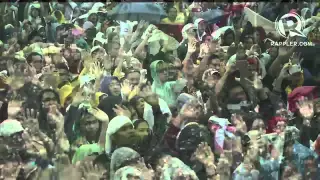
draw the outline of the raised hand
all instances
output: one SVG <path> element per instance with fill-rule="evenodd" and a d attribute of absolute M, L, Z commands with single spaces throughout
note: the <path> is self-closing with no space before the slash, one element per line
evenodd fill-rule
<path fill-rule="evenodd" d="M 188 53 L 193 54 L 196 50 L 197 42 L 196 38 L 189 35 L 188 38 Z"/>
<path fill-rule="evenodd" d="M 119 106 L 120 105 L 115 105 L 115 109 L 114 107 L 113 110 L 118 116 L 126 116 L 130 118 L 131 118 L 132 113 L 131 115 L 131 113 L 127 108 Z"/>
<path fill-rule="evenodd" d="M 88 163 L 84 163 L 82 169 L 83 177 L 87 180 L 100 180 L 101 176 L 102 177 L 106 170 L 103 169 L 99 167 L 94 165 L 90 162 L 86 162 Z"/>
<path fill-rule="evenodd" d="M 289 77 L 290 76 L 289 71 L 290 66 L 291 68 L 291 64 L 285 64 L 282 68 L 280 72 L 278 77 L 283 78 L 284 79 Z"/>
<path fill-rule="evenodd" d="M 144 20 L 142 20 L 138 23 L 137 28 L 137 30 L 141 30 L 146 27 L 148 27 L 149 23 Z"/>
<path fill-rule="evenodd" d="M 252 81 L 247 78 L 246 79 L 249 83 L 250 84 L 256 89 L 254 90 L 262 90 L 263 88 L 262 78 L 260 76 L 259 77 L 257 72 L 254 72 L 254 80 Z"/>
<path fill-rule="evenodd" d="M 236 131 L 243 134 L 247 132 L 247 128 L 246 124 L 243 119 L 241 115 L 237 114 L 232 114 L 231 118 L 232 124 L 234 124 L 236 128 Z"/>
<path fill-rule="evenodd" d="M 130 93 L 133 89 L 133 84 L 132 86 L 128 80 L 124 80 L 124 82 L 122 84 L 121 91 L 125 97 L 128 97 Z"/>
<path fill-rule="evenodd" d="M 195 152 L 194 151 L 194 155 L 190 158 L 196 160 L 197 160 L 202 163 L 202 164 L 206 166 L 211 164 L 214 163 L 214 155 L 212 151 L 210 146 L 206 143 L 201 143 L 197 148 Z"/>
<path fill-rule="evenodd" d="M 139 96 L 140 96 L 144 98 L 149 96 L 155 93 L 152 92 L 152 89 L 150 83 L 140 91 Z"/>
<path fill-rule="evenodd" d="M 10 76 L 4 79 L 6 79 L 6 84 L 10 86 L 11 89 L 15 91 L 16 90 L 20 89 L 25 84 L 25 80 L 23 76 L 18 76 L 12 75 L 14 76 Z"/>
<path fill-rule="evenodd" d="M 207 43 L 202 43 L 200 46 L 200 52 L 199 57 L 203 57 L 208 55 L 209 53 L 209 44 Z"/>
<path fill-rule="evenodd" d="M 159 98 L 157 94 L 153 92 L 152 91 L 151 85 L 150 84 L 144 88 L 142 92 L 143 93 L 139 93 L 143 96 L 141 97 L 144 97 L 145 101 L 151 105 L 158 105 L 159 103 Z"/>
<path fill-rule="evenodd" d="M 102 69 L 102 64 L 99 62 L 97 61 L 91 64 L 91 69 L 90 67 L 89 72 L 92 76 L 93 74 L 97 79 L 101 78 L 104 72 L 103 67 Z"/>
<path fill-rule="evenodd" d="M 55 128 L 59 129 L 63 127 L 64 117 L 58 109 L 57 105 L 52 105 L 49 107 L 49 111 L 47 115 L 48 121 L 49 124 L 52 125 L 53 128 Z"/>
<path fill-rule="evenodd" d="M 309 119 L 313 117 L 314 113 L 314 107 L 313 102 L 309 100 L 306 97 L 296 103 L 296 105 L 299 110 L 300 115 L 305 119 Z"/>
<path fill-rule="evenodd" d="M 109 117 L 106 113 L 101 110 L 97 108 L 90 108 L 89 110 L 88 108 L 88 112 L 98 119 L 99 120 L 103 122 L 109 122 Z"/>

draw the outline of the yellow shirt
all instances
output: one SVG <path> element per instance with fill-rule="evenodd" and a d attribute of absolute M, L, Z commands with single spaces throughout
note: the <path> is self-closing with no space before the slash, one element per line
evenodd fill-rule
<path fill-rule="evenodd" d="M 178 14 L 175 21 L 172 21 L 168 19 L 170 18 L 165 18 L 161 20 L 161 23 L 164 24 L 173 24 L 171 25 L 178 24 L 184 24 L 186 20 L 187 17 L 185 17 L 184 13 L 178 13 Z"/>

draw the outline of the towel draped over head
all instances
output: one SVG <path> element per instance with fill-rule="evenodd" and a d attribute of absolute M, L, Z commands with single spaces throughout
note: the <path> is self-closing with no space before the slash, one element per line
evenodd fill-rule
<path fill-rule="evenodd" d="M 114 118 L 109 122 L 106 134 L 106 138 L 105 149 L 106 154 L 110 154 L 112 149 L 112 143 L 111 136 L 117 132 L 120 128 L 127 124 L 131 124 L 133 127 L 133 124 L 131 120 L 128 117 L 124 116 L 117 116 Z"/>
<path fill-rule="evenodd" d="M 0 125 L 0 136 L 3 136 L 8 137 L 16 133 L 23 131 L 24 129 L 19 121 L 11 119 L 10 119 L 3 121 Z"/>
<path fill-rule="evenodd" d="M 117 149 L 112 153 L 110 167 L 110 179 L 112 179 L 114 178 L 114 174 L 121 166 L 122 165 L 127 161 L 134 160 L 132 159 L 140 158 L 140 154 L 134 150 L 130 148 L 124 147 L 122 147 Z"/>

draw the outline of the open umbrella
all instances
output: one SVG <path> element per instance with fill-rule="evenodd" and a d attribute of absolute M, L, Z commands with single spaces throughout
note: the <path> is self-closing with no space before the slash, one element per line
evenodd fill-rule
<path fill-rule="evenodd" d="M 194 20 L 200 18 L 204 19 L 204 20 L 210 24 L 213 24 L 218 22 L 230 14 L 224 12 L 223 10 L 219 9 L 212 9 L 214 10 L 210 10 L 203 12 L 198 12 L 194 13 Z"/>
<path fill-rule="evenodd" d="M 136 3 L 120 3 L 115 7 L 112 10 L 108 15 L 112 19 L 123 21 L 129 20 L 130 21 L 137 21 L 144 20 L 148 21 L 152 23 L 159 23 L 163 17 L 164 18 L 166 14 L 161 5 L 154 3 L 145 3 L 138 2 Z"/>

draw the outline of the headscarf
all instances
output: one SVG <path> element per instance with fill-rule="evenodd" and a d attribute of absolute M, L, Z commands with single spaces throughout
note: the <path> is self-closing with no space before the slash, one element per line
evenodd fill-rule
<path fill-rule="evenodd" d="M 182 41 L 183 43 L 183 41 L 188 39 L 188 35 L 187 31 L 192 28 L 195 28 L 193 23 L 189 23 L 187 24 L 183 27 L 181 32 L 182 34 L 183 39 Z"/>
<path fill-rule="evenodd" d="M 200 18 L 196 19 L 194 22 L 194 26 L 197 31 L 197 36 L 200 41 L 202 41 L 203 36 L 206 34 L 204 31 L 203 34 L 200 35 L 199 32 L 200 34 L 199 29 L 199 25 L 200 23 L 206 21 L 204 19 Z"/>
<path fill-rule="evenodd" d="M 140 157 L 139 153 L 132 149 L 127 147 L 122 147 L 117 149 L 112 153 L 110 167 L 110 179 L 112 179 L 114 178 L 114 174 L 126 161 L 133 160 Z"/>
<path fill-rule="evenodd" d="M 196 174 L 190 167 L 183 163 L 180 159 L 176 158 L 170 158 L 169 162 L 165 165 L 164 169 L 161 175 L 161 179 L 165 180 L 169 180 L 174 179 L 177 177 L 179 177 L 180 172 L 181 173 L 185 176 L 191 176 L 192 178 L 192 180 L 198 180 L 198 178 Z"/>
<path fill-rule="evenodd" d="M 307 20 L 306 16 L 308 11 L 311 12 L 310 8 L 303 8 L 301 11 L 301 17 L 305 20 Z"/>
<path fill-rule="evenodd" d="M 85 157 L 89 156 L 95 153 L 101 154 L 103 151 L 103 149 L 99 144 L 95 143 L 93 144 L 86 144 L 82 145 L 78 148 L 77 149 L 72 159 L 72 164 L 74 164 L 78 162 L 78 161 L 82 161 Z"/>
<path fill-rule="evenodd" d="M 40 10 L 41 6 L 41 4 L 37 2 L 32 2 L 34 3 L 31 3 L 29 8 L 28 9 L 28 20 L 30 21 L 34 20 L 33 19 L 31 15 L 30 16 L 32 8 L 34 8 Z M 40 14 L 39 14 L 40 16 L 42 15 Z"/>
<path fill-rule="evenodd" d="M 113 179 L 116 180 L 127 180 L 127 177 L 128 175 L 139 176 L 139 180 L 143 180 L 144 179 L 143 176 L 142 172 L 136 168 L 131 166 L 125 166 L 125 167 L 118 169 L 115 174 Z"/>
<path fill-rule="evenodd" d="M 115 80 L 119 82 L 120 82 L 118 78 L 113 76 L 106 76 L 101 80 L 100 87 L 100 91 L 108 95 L 108 96 L 112 96 L 111 92 L 110 91 L 109 87 L 112 81 Z"/>
<path fill-rule="evenodd" d="M 24 131 L 24 129 L 19 121 L 10 119 L 8 120 L 3 121 L 0 125 L 0 136 L 8 137 L 16 133 Z"/>
<path fill-rule="evenodd" d="M 112 149 L 112 143 L 111 136 L 114 134 L 122 127 L 126 124 L 131 124 L 133 127 L 133 124 L 131 120 L 128 117 L 124 116 L 116 116 L 116 117 L 112 119 L 108 125 L 107 131 L 106 133 L 106 137 L 105 150 L 106 154 L 110 154 Z"/>

